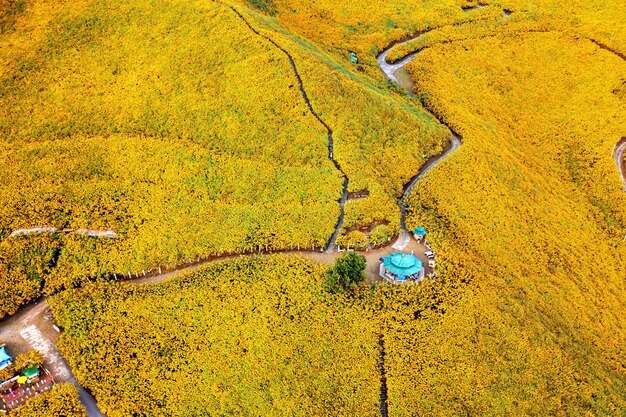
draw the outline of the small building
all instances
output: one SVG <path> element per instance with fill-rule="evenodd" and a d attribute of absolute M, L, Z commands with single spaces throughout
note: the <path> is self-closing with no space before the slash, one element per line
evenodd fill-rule
<path fill-rule="evenodd" d="M 379 273 L 382 278 L 393 284 L 412 282 L 417 282 L 424 278 L 424 268 L 421 260 L 412 254 L 408 254 L 399 252 L 395 252 L 383 258 L 380 258 L 381 261 Z"/>
<path fill-rule="evenodd" d="M 1 347 L 0 348 L 0 370 L 4 369 L 11 365 L 13 361 L 10 355 L 8 355 L 4 346 L 3 346 Z"/>
<path fill-rule="evenodd" d="M 417 240 L 421 240 L 420 239 L 425 237 L 427 233 L 427 232 L 423 226 L 418 226 L 413 232 L 414 235 Z"/>

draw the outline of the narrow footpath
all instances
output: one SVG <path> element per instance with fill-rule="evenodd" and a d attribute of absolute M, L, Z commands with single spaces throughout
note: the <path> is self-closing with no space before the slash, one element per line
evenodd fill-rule
<path fill-rule="evenodd" d="M 214 0 L 218 3 L 234 12 L 253 33 L 267 41 L 286 56 L 297 81 L 301 95 L 310 113 L 326 130 L 328 142 L 327 147 L 329 160 L 333 163 L 335 167 L 341 174 L 343 178 L 342 194 L 339 200 L 340 210 L 340 214 L 334 231 L 326 245 L 325 250 L 329 252 L 333 251 L 337 237 L 343 225 L 345 213 L 345 205 L 347 200 L 348 194 L 349 179 L 334 156 L 333 148 L 334 144 L 333 132 L 329 125 L 325 122 L 313 108 L 294 60 L 291 54 L 272 39 L 261 33 L 251 25 L 249 21 L 238 11 L 234 7 L 216 0 Z"/>
<path fill-rule="evenodd" d="M 383 334 L 381 333 L 379 337 L 379 360 L 378 369 L 380 376 L 380 381 L 381 385 L 380 392 L 380 405 L 381 417 L 388 417 L 388 397 L 387 384 L 385 364 L 385 356 L 386 354 Z"/>

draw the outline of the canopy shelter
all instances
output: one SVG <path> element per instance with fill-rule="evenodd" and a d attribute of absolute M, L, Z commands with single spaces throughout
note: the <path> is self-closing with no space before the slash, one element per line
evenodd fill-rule
<path fill-rule="evenodd" d="M 0 347 L 0 370 L 5 368 L 12 364 L 12 360 L 11 356 L 8 355 L 5 349 L 5 347 Z"/>
<path fill-rule="evenodd" d="M 380 273 L 381 277 L 393 283 L 399 282 L 416 281 L 424 277 L 424 268 L 421 260 L 412 254 L 408 254 L 399 252 L 395 252 L 381 259 Z"/>
<path fill-rule="evenodd" d="M 427 232 L 423 226 L 419 226 L 413 231 L 414 235 L 419 236 L 421 237 L 426 236 Z"/>
<path fill-rule="evenodd" d="M 22 372 L 23 376 L 27 377 L 28 379 L 33 378 L 39 376 L 39 372 L 40 373 L 38 368 L 33 366 L 26 369 Z"/>

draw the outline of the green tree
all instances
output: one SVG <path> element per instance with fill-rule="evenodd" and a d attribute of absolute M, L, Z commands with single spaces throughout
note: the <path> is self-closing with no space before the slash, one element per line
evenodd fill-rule
<path fill-rule="evenodd" d="M 326 279 L 324 285 L 325 290 L 332 293 L 336 293 L 343 292 L 354 287 L 365 280 L 365 274 L 366 260 L 364 256 L 352 251 L 337 259 L 334 266 L 326 272 Z"/>

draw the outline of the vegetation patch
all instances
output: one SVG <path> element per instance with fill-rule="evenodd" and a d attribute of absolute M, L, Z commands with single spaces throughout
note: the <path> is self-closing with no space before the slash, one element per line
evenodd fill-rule
<path fill-rule="evenodd" d="M 377 329 L 355 299 L 341 293 L 335 296 L 323 292 L 324 270 L 319 264 L 296 257 L 275 256 L 242 259 L 218 263 L 180 279 L 158 285 L 100 284 L 62 293 L 53 300 L 54 316 L 65 330 L 59 346 L 80 382 L 93 392 L 102 411 L 108 416 L 149 415 L 189 416 L 209 412 L 214 415 L 292 415 L 296 416 L 377 415 L 378 377 L 376 369 L 377 353 Z M 335 269 L 343 276 L 344 268 L 339 266 Z"/>

